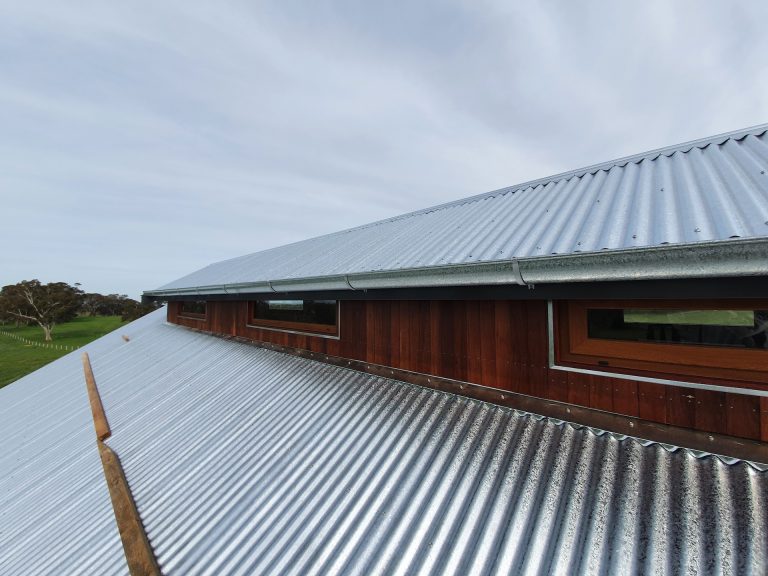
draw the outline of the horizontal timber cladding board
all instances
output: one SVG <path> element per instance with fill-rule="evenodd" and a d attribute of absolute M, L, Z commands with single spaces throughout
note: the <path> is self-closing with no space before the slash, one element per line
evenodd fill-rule
<path fill-rule="evenodd" d="M 170 302 L 167 320 L 191 328 L 299 349 L 473 383 L 550 400 L 560 401 L 665 424 L 759 440 L 768 440 L 768 401 L 759 397 L 642 382 L 613 377 L 548 369 L 548 346 L 546 301 L 414 301 L 356 301 L 340 302 L 339 338 L 331 338 L 256 328 L 247 324 L 247 302 L 229 301 L 208 301 L 205 319 L 180 316 L 180 302 Z M 705 383 L 728 385 L 725 381 L 701 379 Z"/>

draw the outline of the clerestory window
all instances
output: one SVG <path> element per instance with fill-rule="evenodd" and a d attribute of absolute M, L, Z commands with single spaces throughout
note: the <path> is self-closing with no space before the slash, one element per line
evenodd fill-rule
<path fill-rule="evenodd" d="M 257 300 L 249 303 L 249 322 L 251 326 L 282 330 L 315 333 L 326 335 L 338 335 L 338 314 L 339 310 L 338 301 L 334 300 Z"/>

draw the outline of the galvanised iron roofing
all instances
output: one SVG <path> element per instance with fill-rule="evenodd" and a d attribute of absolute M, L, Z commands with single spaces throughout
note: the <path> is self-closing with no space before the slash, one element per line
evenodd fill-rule
<path fill-rule="evenodd" d="M 768 275 L 768 125 L 764 125 L 653 151 L 490 192 L 378 222 L 216 263 L 146 294 L 151 296 L 225 293 L 509 283 L 526 284 L 573 281 L 754 275 Z"/>
<path fill-rule="evenodd" d="M 89 348 L 92 364 L 113 434 L 106 442 L 118 453 L 160 567 L 165 574 L 694 574 L 761 574 L 768 563 L 768 472 L 762 466 L 620 436 L 203 334 L 164 322 L 162 310 L 119 331 L 131 336 L 128 343 L 111 336 Z M 0 572 L 109 573 L 123 570 L 87 411 L 83 377 L 69 356 L 0 392 L 3 411 Z"/>
<path fill-rule="evenodd" d="M 155 330 L 158 321 L 163 321 L 165 310 L 160 310 L 98 340 L 0 389 L 0 574 L 125 574 L 128 570 L 97 448 L 93 421 L 84 379 L 81 357 L 83 350 L 98 356 L 125 345 L 121 334 L 137 335 L 148 329 Z"/>

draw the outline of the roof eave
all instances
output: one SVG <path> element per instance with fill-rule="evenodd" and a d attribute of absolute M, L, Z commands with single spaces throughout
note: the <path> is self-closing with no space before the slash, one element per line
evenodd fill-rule
<path fill-rule="evenodd" d="M 652 280 L 754 276 L 768 275 L 768 237 L 689 244 L 672 244 L 654 247 L 545 256 L 541 257 L 434 267 L 380 271 L 331 276 L 152 290 L 144 293 L 145 297 L 160 299 L 166 296 L 212 296 L 226 294 L 284 293 L 335 290 L 374 290 L 402 288 L 423 288 L 457 286 L 526 285 L 578 282 Z"/>

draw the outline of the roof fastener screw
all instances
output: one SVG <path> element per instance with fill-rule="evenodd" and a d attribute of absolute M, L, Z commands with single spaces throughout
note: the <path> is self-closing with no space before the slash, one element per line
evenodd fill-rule
<path fill-rule="evenodd" d="M 634 234 L 632 236 L 633 239 L 635 239 L 638 237 L 636 236 L 638 235 Z"/>
<path fill-rule="evenodd" d="M 695 232 L 697 232 L 697 233 L 701 231 L 701 229 L 697 227 L 696 229 L 695 227 Z"/>
<path fill-rule="evenodd" d="M 663 187 L 659 189 L 661 190 L 659 191 L 664 192 L 664 188 Z"/>

